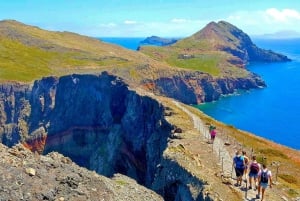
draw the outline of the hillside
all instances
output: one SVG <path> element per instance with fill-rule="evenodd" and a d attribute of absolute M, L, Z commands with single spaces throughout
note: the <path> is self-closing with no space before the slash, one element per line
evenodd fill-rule
<path fill-rule="evenodd" d="M 13 20 L 0 21 L 0 50 L 1 80 L 12 80 L 29 82 L 47 75 L 63 75 L 77 72 L 78 73 L 90 73 L 102 71 L 105 69 L 112 70 L 117 69 L 120 75 L 127 76 L 131 73 L 133 78 L 139 79 L 139 76 L 143 77 L 146 74 L 141 71 L 135 72 L 135 68 L 149 68 L 163 67 L 167 68 L 167 66 L 157 62 L 142 54 L 128 50 L 119 46 L 102 42 L 96 39 L 69 32 L 54 32 L 43 30 L 37 27 L 30 26 Z"/>
<path fill-rule="evenodd" d="M 193 104 L 209 101 L 216 100 L 223 94 L 229 94 L 238 89 L 251 89 L 265 86 L 265 84 L 258 75 L 253 74 L 232 64 L 227 65 L 227 63 L 222 64 L 221 60 L 213 55 L 202 55 L 198 58 L 186 59 L 178 59 L 172 60 L 172 57 L 179 57 L 175 51 L 168 60 L 155 58 L 164 55 L 169 55 L 169 49 L 160 49 L 155 53 L 156 57 L 152 58 L 141 52 L 131 51 L 116 45 L 102 42 L 96 39 L 69 32 L 56 32 L 44 30 L 37 27 L 29 26 L 13 20 L 0 21 L 0 82 L 14 81 L 31 83 L 35 80 L 47 76 L 60 76 L 75 73 L 83 74 L 87 73 L 96 74 L 106 71 L 122 78 L 132 87 L 141 87 L 152 92 L 174 98 L 186 103 Z M 184 51 L 186 50 L 178 47 L 178 51 Z M 221 54 L 224 54 L 220 51 L 215 51 Z"/>
<path fill-rule="evenodd" d="M 248 62 L 257 61 L 271 62 L 290 61 L 290 59 L 283 55 L 259 48 L 251 41 L 250 37 L 241 30 L 227 22 L 221 21 L 217 23 L 212 22 L 198 32 L 189 37 L 183 39 L 168 47 L 150 47 L 144 46 L 139 49 L 141 51 L 155 59 L 161 61 L 165 61 L 171 65 L 187 69 L 191 69 L 203 71 L 218 77 L 227 76 L 231 77 L 236 76 L 246 76 L 250 73 L 243 69 Z"/>

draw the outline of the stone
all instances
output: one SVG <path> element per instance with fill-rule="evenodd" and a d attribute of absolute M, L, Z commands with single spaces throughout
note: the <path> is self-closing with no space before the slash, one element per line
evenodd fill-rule
<path fill-rule="evenodd" d="M 36 170 L 32 168 L 26 168 L 25 172 L 30 176 L 35 176 L 36 174 Z"/>

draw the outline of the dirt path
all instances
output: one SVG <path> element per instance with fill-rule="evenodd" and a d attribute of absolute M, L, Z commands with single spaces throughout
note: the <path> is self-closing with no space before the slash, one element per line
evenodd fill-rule
<path fill-rule="evenodd" d="M 236 189 L 237 191 L 241 193 L 245 201 L 252 201 L 259 200 L 261 199 L 256 199 L 257 190 L 248 190 L 247 182 L 243 182 L 242 186 L 238 187 L 236 187 L 233 185 L 236 181 L 235 173 L 232 166 L 232 162 L 234 150 L 238 149 L 232 145 L 228 146 L 224 145 L 225 143 L 224 139 L 223 139 L 217 135 L 217 136 L 213 144 L 211 144 L 214 155 L 216 157 L 220 159 L 220 164 L 221 170 L 223 173 L 224 177 L 229 178 L 231 178 L 231 183 L 232 187 Z M 193 123 L 195 128 L 199 131 L 200 135 L 202 134 L 203 136 L 201 136 L 200 140 L 203 140 L 203 137 L 204 137 L 207 142 L 210 138 L 210 134 L 209 133 L 208 126 L 204 124 L 202 120 L 197 116 L 184 107 L 179 103 L 175 101 L 174 100 L 174 104 L 183 111 L 189 116 L 193 119 Z M 266 194 L 265 200 L 275 200 L 271 192 L 268 192 Z M 278 200 L 278 198 L 276 195 L 276 200 Z M 267 191 L 270 191 L 270 189 L 267 189 Z"/>

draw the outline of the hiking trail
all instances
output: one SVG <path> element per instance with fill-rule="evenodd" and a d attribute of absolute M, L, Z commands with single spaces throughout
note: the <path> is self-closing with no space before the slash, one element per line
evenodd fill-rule
<path fill-rule="evenodd" d="M 229 147 L 233 145 L 226 146 L 224 139 L 217 135 L 225 134 L 218 131 L 215 139 L 213 144 L 209 144 L 209 146 L 213 146 L 212 150 L 214 157 L 222 159 L 220 163 L 222 175 L 221 177 L 230 178 L 231 181 L 229 185 L 243 195 L 243 201 L 249 201 L 262 200 L 256 198 L 257 190 L 251 189 L 250 191 L 248 184 L 245 180 L 245 175 L 243 178 L 242 186 L 237 187 L 235 186 L 236 180 L 235 171 L 232 165 L 233 161 L 234 153 L 235 150 L 231 150 L 231 153 L 229 150 L 236 147 Z M 184 107 L 177 101 L 173 101 L 175 105 L 189 116 L 193 121 L 194 127 L 199 131 L 200 135 L 199 140 L 206 140 L 207 142 L 210 140 L 210 136 L 208 128 L 198 116 L 194 114 Z M 274 196 L 272 192 L 270 192 L 269 186 L 265 195 L 265 200 L 273 200 Z M 247 180 L 248 182 L 248 174 L 247 176 Z M 222 182 L 222 180 L 219 181 Z"/>

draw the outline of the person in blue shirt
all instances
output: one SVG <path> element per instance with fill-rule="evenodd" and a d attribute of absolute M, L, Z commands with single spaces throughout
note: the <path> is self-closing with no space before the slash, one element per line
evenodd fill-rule
<path fill-rule="evenodd" d="M 237 181 L 236 186 L 241 186 L 242 182 L 242 178 L 244 173 L 245 163 L 243 155 L 242 156 L 241 151 L 237 151 L 236 154 L 236 155 L 233 159 L 233 165 L 235 169 Z"/>

